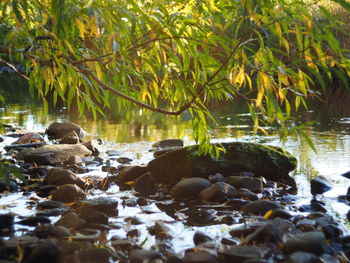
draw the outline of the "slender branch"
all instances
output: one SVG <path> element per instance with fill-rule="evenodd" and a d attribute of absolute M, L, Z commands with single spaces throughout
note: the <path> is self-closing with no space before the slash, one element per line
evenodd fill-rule
<path fill-rule="evenodd" d="M 0 58 L 0 62 L 2 62 L 9 66 L 11 68 L 18 74 L 22 77 L 28 80 L 29 80 L 29 77 L 22 73 L 12 64 Z"/>

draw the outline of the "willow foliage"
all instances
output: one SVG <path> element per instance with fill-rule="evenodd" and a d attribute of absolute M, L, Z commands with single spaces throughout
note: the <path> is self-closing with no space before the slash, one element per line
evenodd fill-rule
<path fill-rule="evenodd" d="M 308 4 L 303 1 L 275 0 L 100 0 L 1 0 L 0 5 L 0 57 L 3 62 L 10 64 L 14 62 L 26 64 L 27 73 L 21 75 L 29 79 L 31 89 L 39 95 L 47 106 L 46 95 L 51 92 L 55 103 L 59 97 L 70 106 L 73 102 L 77 104 L 81 114 L 88 109 L 96 116 L 105 112 L 105 108 L 110 108 L 111 97 L 115 98 L 120 109 L 133 105 L 167 115 L 179 115 L 187 110 L 193 117 L 194 135 L 197 141 L 206 147 L 200 148 L 205 152 L 214 150 L 209 148 L 208 121 L 211 115 L 207 108 L 209 102 L 233 100 L 237 96 L 244 98 L 249 106 L 255 129 L 265 132 L 261 124 L 277 122 L 281 125 L 292 119 L 292 113 L 301 106 L 306 107 L 308 98 L 327 88 L 327 80 L 332 80 L 334 73 L 347 87 L 350 64 L 333 33 L 340 23 L 330 11 L 318 6 L 315 13 L 315 2 Z M 347 8 L 347 1 L 337 0 L 340 8 Z"/>

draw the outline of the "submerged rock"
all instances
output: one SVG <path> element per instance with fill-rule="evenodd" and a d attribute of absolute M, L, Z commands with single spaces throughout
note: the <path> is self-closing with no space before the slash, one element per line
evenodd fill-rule
<path fill-rule="evenodd" d="M 156 192 L 156 188 L 155 183 L 156 185 L 156 181 L 149 172 L 135 179 L 135 191 L 142 195 L 146 196 L 155 194 Z"/>
<path fill-rule="evenodd" d="M 78 144 L 62 144 L 58 145 L 46 145 L 39 148 L 33 150 L 29 152 L 24 155 L 24 161 L 27 163 L 35 163 L 38 165 L 53 165 L 66 162 L 73 156 L 77 156 L 81 157 L 91 155 L 91 151 L 88 150 L 85 146 Z"/>
<path fill-rule="evenodd" d="M 125 166 L 121 168 L 118 175 L 117 176 L 117 180 L 121 182 L 123 182 L 132 181 L 148 172 L 148 171 L 147 167 L 139 166 Z"/>
<path fill-rule="evenodd" d="M 172 196 L 176 199 L 185 199 L 193 197 L 196 197 L 199 193 L 199 192 L 208 187 L 212 184 L 209 180 L 202 178 L 189 178 L 180 181 L 172 188 L 170 192 Z"/>
<path fill-rule="evenodd" d="M 281 182 L 296 188 L 295 181 L 287 174 L 297 166 L 297 159 L 281 148 L 257 144 L 237 142 L 231 143 L 223 143 L 222 146 L 227 150 L 217 159 L 212 158 L 208 155 L 198 155 L 198 146 L 192 146 L 172 151 L 153 160 L 148 165 L 148 169 L 152 175 L 159 181 L 163 182 L 167 182 L 184 177 L 207 177 L 212 174 L 219 173 L 229 177 L 233 172 L 243 172 L 248 171 L 252 172 L 257 176 L 261 176 L 267 179 Z"/>
<path fill-rule="evenodd" d="M 118 208 L 117 210 L 118 205 L 118 201 L 112 198 L 106 197 L 98 197 L 93 199 L 82 201 L 82 208 L 88 208 L 95 209 L 104 213 L 107 215 L 111 216 L 115 216 L 118 215 Z"/>
<path fill-rule="evenodd" d="M 254 201 L 247 204 L 242 208 L 243 212 L 254 215 L 258 215 L 262 216 L 266 214 L 269 210 L 273 210 L 281 207 L 280 206 L 278 203 L 268 200 L 256 200 L 258 201 Z"/>
<path fill-rule="evenodd" d="M 98 140 L 90 140 L 92 141 L 88 141 L 81 144 L 85 146 L 86 148 L 87 146 L 87 149 L 91 151 L 93 156 L 99 156 L 102 152 L 102 148 L 101 150 L 100 144 Z"/>
<path fill-rule="evenodd" d="M 48 262 L 53 263 L 60 262 L 60 257 L 62 252 L 61 250 L 54 240 L 46 240 L 44 241 L 34 248 L 26 262 L 31 263 L 46 263 Z"/>
<path fill-rule="evenodd" d="M 48 136 L 54 139 L 58 139 L 62 138 L 67 134 L 73 131 L 75 131 L 75 132 L 79 137 L 81 139 L 84 137 L 85 133 L 83 129 L 78 125 L 73 123 L 61 123 L 55 122 L 51 124 L 50 124 L 46 131 L 45 131 Z"/>

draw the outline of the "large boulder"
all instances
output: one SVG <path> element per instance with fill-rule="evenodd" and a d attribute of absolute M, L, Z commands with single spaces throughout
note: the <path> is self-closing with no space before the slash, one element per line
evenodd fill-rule
<path fill-rule="evenodd" d="M 252 172 L 257 177 L 261 176 L 267 179 L 284 183 L 296 187 L 295 181 L 287 174 L 297 167 L 297 159 L 280 147 L 268 146 L 258 144 L 238 142 L 221 143 L 227 152 L 221 154 L 219 158 L 213 158 L 208 155 L 199 155 L 198 150 L 198 146 L 191 146 L 169 152 L 149 162 L 148 169 L 154 178 L 162 182 L 168 182 L 176 180 L 183 177 L 207 177 L 212 174 L 221 173 L 226 177 L 238 172 Z"/>
<path fill-rule="evenodd" d="M 38 165 L 55 165 L 61 163 L 67 162 L 71 157 L 76 156 L 81 157 L 91 155 L 91 151 L 88 150 L 84 145 L 76 144 L 61 144 L 57 145 L 46 145 L 33 150 L 29 152 L 24 155 L 24 161 L 28 163 L 34 162 Z"/>
<path fill-rule="evenodd" d="M 75 131 L 75 132 L 79 137 L 81 139 L 84 137 L 85 133 L 83 129 L 78 125 L 73 123 L 63 123 L 53 122 L 53 123 L 49 125 L 45 132 L 51 138 L 56 139 L 60 139 L 64 137 L 67 134 L 73 131 Z"/>

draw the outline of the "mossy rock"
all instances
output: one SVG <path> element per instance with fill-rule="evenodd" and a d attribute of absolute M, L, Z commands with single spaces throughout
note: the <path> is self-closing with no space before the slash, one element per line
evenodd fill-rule
<path fill-rule="evenodd" d="M 267 146 L 259 144 L 238 142 L 224 143 L 221 145 L 226 149 L 225 153 L 221 154 L 219 158 L 213 158 L 208 155 L 198 155 L 198 146 L 191 146 L 169 152 L 151 161 L 148 165 L 148 169 L 152 176 L 161 182 L 169 182 L 177 180 L 184 177 L 207 177 L 212 174 L 221 173 L 226 177 L 238 172 L 252 172 L 256 176 L 261 176 L 270 180 L 282 182 L 295 187 L 295 181 L 289 177 L 288 173 L 296 168 L 297 164 L 296 158 L 282 148 L 273 146 Z"/>

